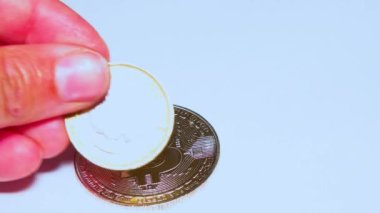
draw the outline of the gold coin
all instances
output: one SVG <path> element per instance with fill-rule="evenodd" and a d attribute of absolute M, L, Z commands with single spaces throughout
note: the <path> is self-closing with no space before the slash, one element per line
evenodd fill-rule
<path fill-rule="evenodd" d="M 166 202 L 175 199 L 192 191 L 204 182 L 211 174 L 217 163 L 219 155 L 219 140 L 213 128 L 204 118 L 192 111 L 183 107 L 175 106 L 175 124 L 173 134 L 167 146 L 164 150 L 155 160 L 144 166 L 135 170 L 121 171 L 110 170 L 99 167 L 93 164 L 78 153 L 75 158 L 75 162 L 76 172 L 80 180 L 87 189 L 104 199 L 121 205 L 142 206 L 156 204 Z"/>

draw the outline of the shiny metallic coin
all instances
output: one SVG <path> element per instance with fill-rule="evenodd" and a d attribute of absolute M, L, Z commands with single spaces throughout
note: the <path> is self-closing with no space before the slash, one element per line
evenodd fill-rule
<path fill-rule="evenodd" d="M 91 163 L 78 153 L 75 158 L 75 165 L 77 174 L 80 180 L 87 189 L 104 199 L 123 205 L 142 206 L 163 203 L 177 198 L 188 193 L 196 188 L 204 182 L 211 174 L 217 163 L 219 155 L 219 142 L 216 133 L 210 124 L 203 118 L 199 115 L 183 107 L 175 106 L 175 124 L 173 134 L 167 146 L 164 150 L 155 160 L 144 166 L 134 170 L 122 171 L 108 170 L 97 166 Z"/>

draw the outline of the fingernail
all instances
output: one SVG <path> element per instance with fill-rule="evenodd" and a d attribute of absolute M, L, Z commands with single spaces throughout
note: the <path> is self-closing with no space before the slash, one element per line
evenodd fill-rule
<path fill-rule="evenodd" d="M 82 102 L 94 101 L 105 95 L 107 89 L 108 81 L 107 77 L 109 70 L 106 60 L 104 58 L 97 54 L 89 52 L 83 52 L 81 53 L 73 53 L 57 60 L 55 67 L 55 82 L 57 89 L 58 95 L 65 101 L 71 102 L 75 101 Z"/>

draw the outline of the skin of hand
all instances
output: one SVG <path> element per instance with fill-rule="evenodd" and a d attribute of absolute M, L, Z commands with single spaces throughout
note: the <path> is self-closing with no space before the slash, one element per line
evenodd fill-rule
<path fill-rule="evenodd" d="M 106 45 L 94 28 L 75 12 L 58 0 L 0 0 L 0 182 L 16 180 L 33 174 L 39 167 L 43 159 L 51 158 L 59 154 L 68 146 L 69 142 L 64 123 L 64 115 L 88 108 L 102 100 L 108 91 L 110 76 L 108 64 L 109 53 Z"/>

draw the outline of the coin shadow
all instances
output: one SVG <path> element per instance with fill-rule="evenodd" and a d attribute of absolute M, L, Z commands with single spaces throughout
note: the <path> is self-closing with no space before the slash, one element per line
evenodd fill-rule
<path fill-rule="evenodd" d="M 36 176 L 37 176 L 42 173 L 51 172 L 52 172 L 57 169 L 61 166 L 65 164 L 73 164 L 73 161 L 75 153 L 75 149 L 74 149 L 71 144 L 65 151 L 55 158 L 44 160 L 41 166 L 35 174 L 19 180 L 7 182 L 0 182 L 0 193 L 15 193 L 21 191 L 23 191 L 28 189 L 33 185 L 36 180 Z"/>

